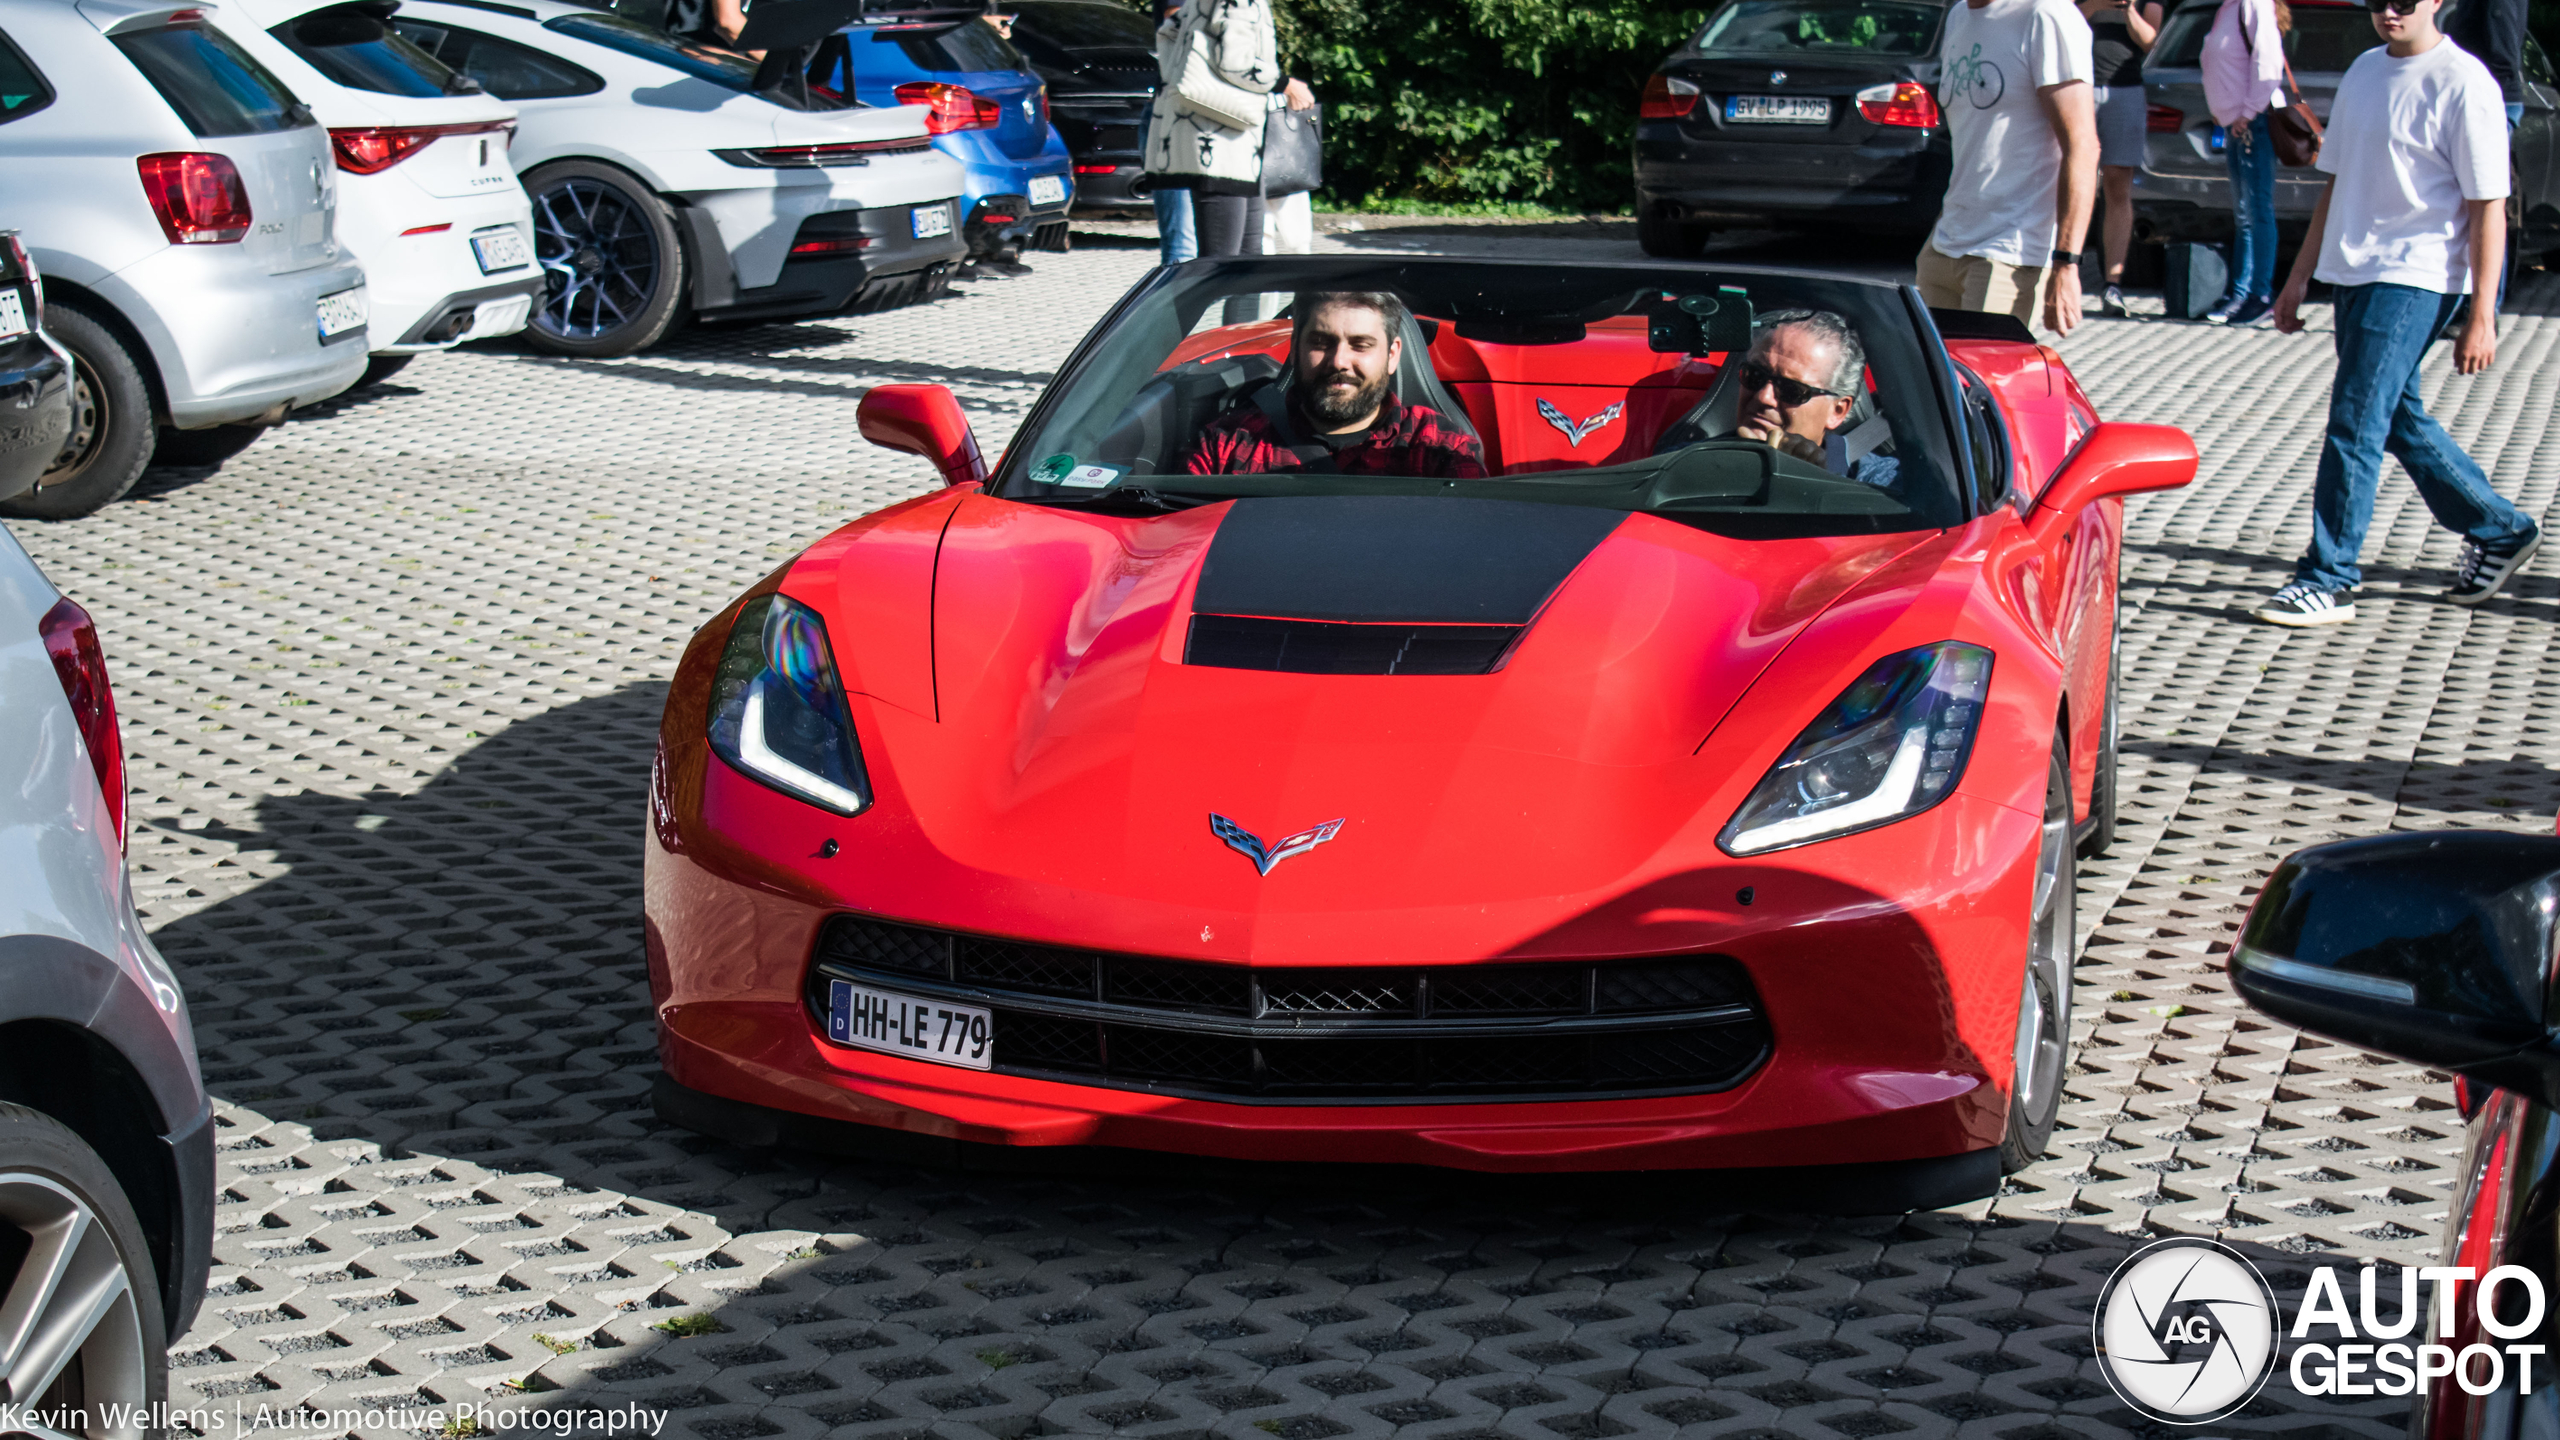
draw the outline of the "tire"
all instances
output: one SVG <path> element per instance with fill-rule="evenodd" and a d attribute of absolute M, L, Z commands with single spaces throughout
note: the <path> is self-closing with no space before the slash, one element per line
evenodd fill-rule
<path fill-rule="evenodd" d="M 375 385 L 391 378 L 403 370 L 415 357 L 410 354 L 376 354 L 369 356 L 366 368 L 352 389 L 361 389 Z"/>
<path fill-rule="evenodd" d="M 164 427 L 159 430 L 151 463 L 156 466 L 201 467 L 217 465 L 242 452 L 258 439 L 265 427 L 236 425 L 219 425 L 195 430 L 180 430 Z"/>
<path fill-rule="evenodd" d="M 92 1440 L 142 1440 L 157 1433 L 142 1425 L 108 1426 L 97 1410 L 103 1405 L 155 1406 L 166 1400 L 168 1342 L 155 1266 L 131 1204 L 105 1163 L 72 1130 L 40 1112 L 0 1103 L 0 1229 L 20 1255 L 3 1302 L 12 1316 L 33 1304 L 37 1318 L 17 1353 L 0 1354 L 15 1385 L 28 1385 L 12 1398 L 51 1413 L 58 1407 L 88 1408 Z M 52 1374 L 17 1375 L 21 1366 L 41 1365 L 38 1346 L 48 1337 L 68 1351 Z M 122 1293 L 100 1307 L 93 1298 L 121 1287 Z M 66 1233 L 73 1241 L 67 1253 L 54 1247 Z"/>
<path fill-rule="evenodd" d="M 2048 788 L 2028 930 L 2028 955 L 2013 1049 L 2013 1084 L 1999 1159 L 2003 1173 L 2015 1173 L 2041 1158 L 2055 1126 L 2070 1054 L 2071 971 L 2076 955 L 2076 889 L 2067 749 L 2058 735 L 2048 769 Z"/>
<path fill-rule="evenodd" d="M 2102 858 L 2114 842 L 2117 822 L 2120 715 L 2121 611 L 2119 607 L 2112 636 L 2100 742 L 2091 794 L 2091 826 L 2076 848 L 2079 858 L 2089 859 Z"/>
<path fill-rule="evenodd" d="M 34 489 L 0 505 L 0 516 L 59 520 L 88 516 L 129 492 L 151 460 L 156 439 L 152 401 L 139 364 L 125 343 L 109 327 L 78 309 L 56 303 L 46 309 L 45 329 L 75 357 L 71 440 Z"/>
<path fill-rule="evenodd" d="M 568 161 L 542 166 L 523 178 L 532 199 L 536 257 L 547 282 L 524 336 L 533 347 L 553 354 L 597 358 L 627 355 L 656 344 L 676 322 L 687 284 L 686 263 L 672 208 L 627 171 L 594 162 Z"/>
<path fill-rule="evenodd" d="M 1638 240 L 1643 253 L 1658 258 L 1694 258 L 1703 253 L 1711 233 L 1706 227 L 1687 223 L 1659 210 L 1647 210 L 1638 216 Z"/>

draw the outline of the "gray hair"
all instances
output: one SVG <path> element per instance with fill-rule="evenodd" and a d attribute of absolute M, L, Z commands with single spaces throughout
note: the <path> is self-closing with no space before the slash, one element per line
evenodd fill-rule
<path fill-rule="evenodd" d="M 1760 315 L 1752 352 L 1761 354 L 1778 328 L 1795 325 L 1810 330 L 1815 340 L 1833 345 L 1837 356 L 1831 382 L 1824 388 L 1839 398 L 1855 398 L 1862 394 L 1867 355 L 1854 329 L 1842 317 L 1833 312 L 1807 309 L 1788 309 Z"/>
<path fill-rule="evenodd" d="M 1328 306 L 1340 305 L 1371 309 L 1382 316 L 1387 336 L 1391 342 L 1400 337 L 1409 313 L 1401 300 L 1391 292 L 1312 291 L 1296 293 L 1292 301 L 1292 344 L 1303 338 L 1304 327 L 1317 311 Z"/>

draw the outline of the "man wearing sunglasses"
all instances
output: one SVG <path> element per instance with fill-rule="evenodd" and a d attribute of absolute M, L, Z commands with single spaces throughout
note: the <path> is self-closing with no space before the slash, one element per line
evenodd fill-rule
<path fill-rule="evenodd" d="M 1866 354 L 1856 332 L 1840 316 L 1826 311 L 1794 310 L 1770 314 L 1737 371 L 1739 404 L 1735 436 L 1775 447 L 1808 463 L 1880 488 L 1892 485 L 1899 465 L 1890 455 L 1854 448 L 1845 426 L 1864 394 Z"/>
<path fill-rule="evenodd" d="M 2278 331 L 2298 334 L 2307 285 L 2315 277 L 2334 286 L 2336 375 L 2313 489 L 2313 538 L 2292 579 L 2253 613 L 2269 623 L 2304 627 L 2353 619 L 2360 550 L 2371 516 L 2384 454 L 2399 460 L 2437 521 L 2464 537 L 2448 599 L 2471 606 L 2492 598 L 2528 562 L 2542 542 L 2538 525 L 2495 491 L 2482 471 L 2425 410 L 2419 383 L 2423 353 L 2475 285 L 2493 297 L 2504 259 L 2509 160 L 2506 119 L 2499 85 L 2482 62 L 2445 38 L 2435 23 L 2440 0 L 2367 0 L 2382 45 L 2355 58 L 2338 86 L 2318 164 L 2330 177 L 2273 314 Z M 2468 376 L 2488 370 L 2496 355 L 2495 304 L 2473 305 L 2454 348 L 2454 369 Z"/>

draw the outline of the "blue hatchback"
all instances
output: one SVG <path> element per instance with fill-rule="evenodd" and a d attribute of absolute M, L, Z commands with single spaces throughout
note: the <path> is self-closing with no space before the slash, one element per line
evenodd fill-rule
<path fill-rule="evenodd" d="M 822 44 L 810 62 L 809 81 L 873 105 L 919 104 L 929 107 L 928 127 L 939 149 L 962 162 L 967 169 L 964 231 L 971 259 L 1010 258 L 1022 248 L 1065 249 L 1067 213 L 1073 194 L 1071 154 L 1049 120 L 1047 90 L 1021 54 L 974 12 L 943 11 L 924 23 L 909 19 L 846 29 Z"/>

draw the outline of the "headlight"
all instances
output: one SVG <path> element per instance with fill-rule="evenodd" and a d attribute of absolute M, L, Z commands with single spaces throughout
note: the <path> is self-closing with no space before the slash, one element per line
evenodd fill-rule
<path fill-rule="evenodd" d="M 713 750 L 734 767 L 767 786 L 824 809 L 850 817 L 871 803 L 866 775 L 822 619 L 808 607 L 779 594 L 757 597 L 741 610 L 722 655 L 711 695 L 709 737 Z"/>
<path fill-rule="evenodd" d="M 1756 854 L 1886 824 L 1923 811 L 1947 796 L 1962 776 L 1980 719 L 1994 657 L 1987 648 L 1947 641 L 1895 654 L 1878 661 L 1812 722 L 1774 765 L 1719 837 L 1721 847 L 1733 855 Z"/>

